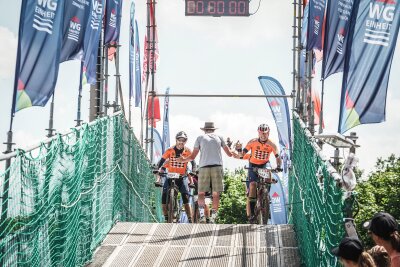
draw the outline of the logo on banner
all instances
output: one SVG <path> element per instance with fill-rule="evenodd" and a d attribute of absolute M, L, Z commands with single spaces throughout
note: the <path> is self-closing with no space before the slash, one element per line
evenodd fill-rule
<path fill-rule="evenodd" d="M 341 28 L 338 33 L 337 36 L 337 46 L 336 51 L 337 53 L 342 55 L 343 53 L 343 49 L 345 34 L 345 29 L 343 28 Z"/>
<path fill-rule="evenodd" d="M 278 193 L 276 192 L 274 192 L 272 196 L 271 203 L 272 201 L 273 208 L 273 212 L 278 212 L 276 213 L 282 212 L 281 201 L 281 199 Z"/>
<path fill-rule="evenodd" d="M 315 35 L 319 35 L 320 23 L 320 16 L 316 16 L 314 19 L 314 33 Z"/>
<path fill-rule="evenodd" d="M 276 121 L 276 123 L 284 122 L 283 121 L 283 116 L 281 111 L 281 107 L 278 101 L 274 100 L 270 102 L 270 104 L 271 108 L 274 113 Z"/>
<path fill-rule="evenodd" d="M 57 7 L 57 1 L 53 0 L 38 0 L 35 9 L 33 24 L 32 26 L 39 31 L 43 31 L 52 34 L 54 21 Z"/>
<path fill-rule="evenodd" d="M 371 2 L 369 6 L 369 11 L 368 16 L 366 20 L 365 27 L 364 42 L 375 45 L 388 46 L 390 42 L 390 32 L 395 12 L 395 6 L 396 2 L 392 0 L 387 1 L 379 0 L 374 1 L 376 2 Z M 386 2 L 386 5 L 381 4 Z"/>
<path fill-rule="evenodd" d="M 99 26 L 100 26 L 102 11 L 102 3 L 98 0 L 92 0 L 93 7 L 91 17 L 91 28 L 94 30 L 98 30 Z"/>
<path fill-rule="evenodd" d="M 110 20 L 109 25 L 111 27 L 116 28 L 117 20 L 116 12 L 115 9 L 112 9 L 110 16 Z"/>
<path fill-rule="evenodd" d="M 71 19 L 70 24 L 70 26 L 68 32 L 68 36 L 67 38 L 76 42 L 80 41 L 79 40 L 79 35 L 81 30 L 81 26 L 79 18 L 76 16 L 75 16 Z"/>

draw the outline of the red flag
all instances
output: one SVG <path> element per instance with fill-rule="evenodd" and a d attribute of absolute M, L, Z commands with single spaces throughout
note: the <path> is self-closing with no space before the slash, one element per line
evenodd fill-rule
<path fill-rule="evenodd" d="M 156 127 L 156 122 L 160 121 L 161 118 L 160 113 L 160 106 L 159 99 L 156 95 L 154 98 L 154 102 L 153 100 L 153 96 L 150 96 L 149 94 L 148 101 L 148 113 L 149 125 L 151 125 L 151 120 L 153 117 L 153 123 L 152 127 Z M 153 101 L 154 103 L 154 117 L 153 114 Z"/>
<path fill-rule="evenodd" d="M 157 64 L 159 61 L 159 56 L 158 37 L 156 20 L 154 14 L 154 7 L 152 1 L 150 4 L 150 34 L 148 38 L 147 34 L 146 34 L 144 42 L 144 50 L 143 65 L 143 69 L 142 82 L 146 81 L 147 75 L 147 64 L 151 64 L 149 66 L 149 72 L 152 73 L 153 63 L 154 60 L 154 71 L 155 73 L 157 68 Z M 152 51 L 153 47 L 152 47 L 154 43 L 155 46 L 154 55 L 154 57 Z M 150 61 L 148 58 L 148 52 L 150 55 Z M 153 31 L 154 33 L 154 38 L 153 37 Z M 153 44 L 153 38 L 154 42 Z M 150 41 L 150 46 L 149 44 Z"/>
<path fill-rule="evenodd" d="M 108 49 L 108 60 L 112 61 L 114 58 L 116 50 L 116 47 L 114 46 L 110 46 Z"/>

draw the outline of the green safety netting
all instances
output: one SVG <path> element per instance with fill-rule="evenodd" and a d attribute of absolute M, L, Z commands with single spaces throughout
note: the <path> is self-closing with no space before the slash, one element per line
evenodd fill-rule
<path fill-rule="evenodd" d="M 111 117 L 104 117 L 64 135 L 58 135 L 48 142 L 29 152 L 18 150 L 9 169 L 0 174 L 0 195 L 2 202 L 0 229 L 0 266 L 81 266 L 91 260 L 94 251 L 117 221 L 155 222 L 160 220 L 162 214 L 160 207 L 160 192 L 153 187 L 154 178 L 151 169 L 151 165 L 123 115 L 118 114 Z"/>
<path fill-rule="evenodd" d="M 303 266 L 314 267 L 320 266 L 327 267 L 339 266 L 336 257 L 329 253 L 333 247 L 337 246 L 344 235 L 343 208 L 343 190 L 337 186 L 338 174 L 336 174 L 327 159 L 320 155 L 318 147 L 308 131 L 295 113 L 293 120 L 294 142 L 292 158 L 292 170 L 290 174 L 289 185 L 290 208 L 289 215 L 289 221 L 294 224 L 296 236 Z"/>

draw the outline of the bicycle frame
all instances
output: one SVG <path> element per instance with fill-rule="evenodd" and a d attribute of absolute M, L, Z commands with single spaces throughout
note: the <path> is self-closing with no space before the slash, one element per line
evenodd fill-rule
<path fill-rule="evenodd" d="M 166 182 L 170 181 L 170 183 L 168 187 L 167 196 L 167 207 L 168 219 L 168 223 L 178 222 L 180 214 L 180 209 L 178 206 L 178 201 L 177 196 L 179 192 L 179 189 L 176 183 L 176 180 L 183 178 L 177 173 L 167 173 L 166 177 L 167 181 Z"/>
<path fill-rule="evenodd" d="M 269 193 L 271 184 L 277 182 L 276 180 L 272 178 L 272 170 L 268 168 L 260 168 L 254 167 L 253 170 L 257 176 L 256 186 L 257 184 L 256 193 L 257 200 L 255 213 L 257 220 L 258 224 L 267 224 L 270 214 L 270 200 Z"/>

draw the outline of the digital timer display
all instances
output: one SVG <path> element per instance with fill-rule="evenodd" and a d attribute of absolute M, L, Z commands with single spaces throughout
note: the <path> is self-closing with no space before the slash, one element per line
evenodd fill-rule
<path fill-rule="evenodd" d="M 185 15 L 188 16 L 249 16 L 249 0 L 185 0 Z"/>

